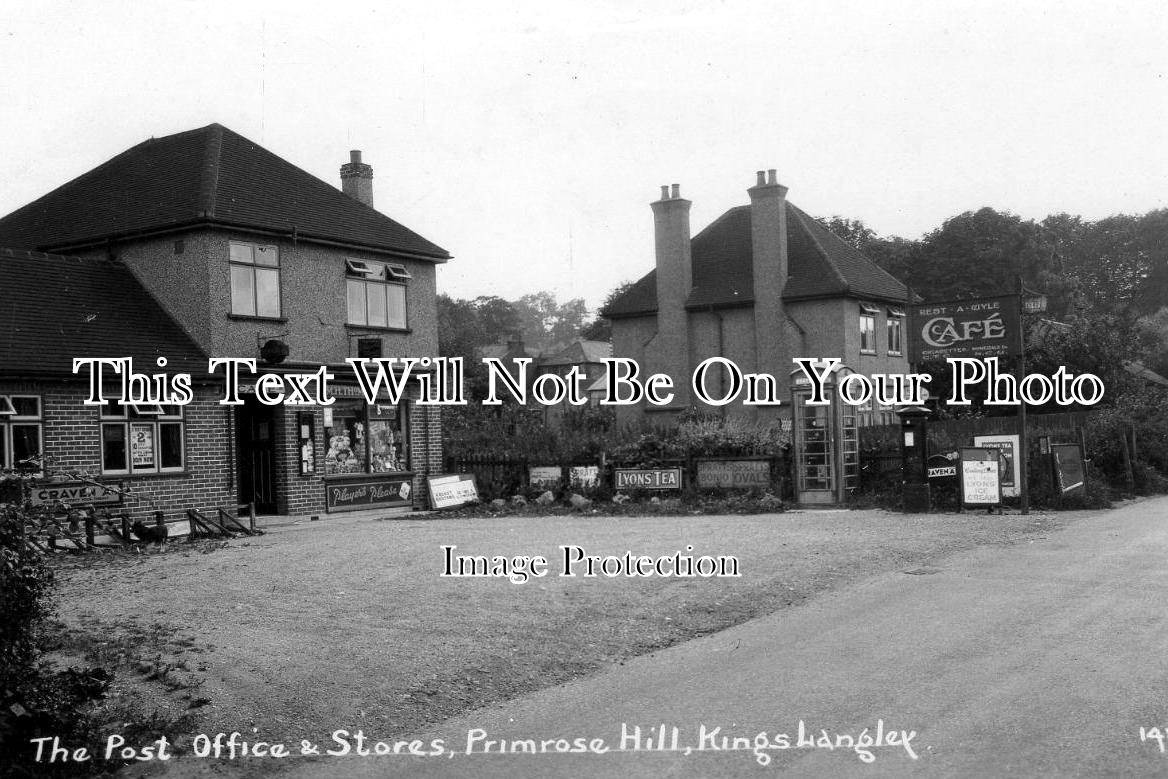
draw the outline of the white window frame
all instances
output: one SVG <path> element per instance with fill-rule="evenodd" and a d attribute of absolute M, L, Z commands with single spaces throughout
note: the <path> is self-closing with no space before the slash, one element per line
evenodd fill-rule
<path fill-rule="evenodd" d="M 182 406 L 176 405 L 163 407 L 156 404 L 122 404 L 112 402 L 100 408 L 99 443 L 102 475 L 116 475 L 131 476 L 135 475 L 181 473 L 186 471 L 186 426 Z M 124 468 L 107 467 L 105 447 L 106 443 L 105 432 L 107 428 L 120 430 L 122 434 Z M 179 432 L 178 448 L 180 460 L 178 465 L 162 466 L 162 436 L 163 428 L 176 428 Z M 133 438 L 135 431 L 148 433 L 151 440 L 152 464 L 134 465 Z"/>
<path fill-rule="evenodd" d="M 43 421 L 44 409 L 42 396 L 22 393 L 12 393 L 0 396 L 0 469 L 16 469 L 17 463 L 14 459 L 14 428 L 20 427 L 36 428 L 38 455 L 44 455 L 44 436 Z M 36 401 L 36 414 L 19 414 L 12 400 L 13 398 L 30 399 Z M 39 474 L 43 470 L 38 468 L 35 473 Z"/>
<path fill-rule="evenodd" d="M 879 308 L 873 305 L 861 302 L 859 306 L 860 310 L 859 318 L 860 346 L 859 350 L 861 354 L 877 354 L 876 335 L 876 318 Z"/>
<path fill-rule="evenodd" d="M 905 312 L 901 309 L 890 306 L 887 310 L 886 335 L 886 342 L 888 355 L 900 356 L 903 354 L 904 323 Z"/>
<path fill-rule="evenodd" d="M 413 278 L 404 265 L 366 260 L 346 259 L 346 323 L 352 326 L 394 330 L 407 330 L 409 321 L 407 280 Z M 384 317 L 379 316 L 376 310 L 370 306 L 371 292 L 382 297 Z"/>
<path fill-rule="evenodd" d="M 279 319 L 282 315 L 282 296 L 280 254 L 278 247 L 271 244 L 263 244 L 231 240 L 229 244 L 229 263 L 230 309 L 231 315 L 271 319 Z M 259 281 L 261 272 L 265 274 L 275 272 L 275 290 L 274 311 L 268 306 L 261 311 L 260 285 Z M 250 300 L 246 301 L 237 300 L 246 290 L 237 289 L 236 278 L 241 273 L 250 278 Z M 272 252 L 273 262 L 260 262 L 259 256 Z"/>

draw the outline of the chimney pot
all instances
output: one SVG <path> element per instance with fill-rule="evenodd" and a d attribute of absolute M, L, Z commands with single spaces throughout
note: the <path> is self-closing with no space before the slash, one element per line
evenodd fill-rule
<path fill-rule="evenodd" d="M 359 150 L 350 150 L 350 161 L 353 163 L 361 163 L 362 152 Z"/>
<path fill-rule="evenodd" d="M 661 185 L 661 200 L 669 200 L 669 185 Z"/>
<path fill-rule="evenodd" d="M 756 185 L 761 186 L 765 185 L 765 172 L 761 170 L 756 172 Z"/>
<path fill-rule="evenodd" d="M 671 195 L 672 199 L 676 199 L 680 197 L 679 188 L 679 184 L 673 183 L 671 190 Z"/>
<path fill-rule="evenodd" d="M 777 184 L 776 169 L 768 169 L 768 184 Z"/>

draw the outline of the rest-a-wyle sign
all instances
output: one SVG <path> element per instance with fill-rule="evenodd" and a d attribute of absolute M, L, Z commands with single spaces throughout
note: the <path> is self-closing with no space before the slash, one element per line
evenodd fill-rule
<path fill-rule="evenodd" d="M 326 483 L 326 507 L 329 512 L 335 512 L 394 506 L 409 505 L 412 488 L 410 476 L 395 478 L 386 478 Z"/>
<path fill-rule="evenodd" d="M 1017 355 L 1021 348 L 1018 303 L 1016 295 L 927 304 L 910 307 L 910 361 L 914 362 L 955 357 L 979 358 L 1001 357 Z"/>
<path fill-rule="evenodd" d="M 682 468 L 669 468 L 665 469 L 614 469 L 614 485 L 616 490 L 631 489 L 680 490 L 682 486 Z"/>
<path fill-rule="evenodd" d="M 699 488 L 744 489 L 765 489 L 770 487 L 770 464 L 768 460 L 698 460 L 697 465 L 697 483 Z"/>

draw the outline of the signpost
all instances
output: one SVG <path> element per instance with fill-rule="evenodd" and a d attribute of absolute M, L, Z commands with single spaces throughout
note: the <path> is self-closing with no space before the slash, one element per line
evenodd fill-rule
<path fill-rule="evenodd" d="M 960 469 L 961 505 L 979 507 L 1000 507 L 1002 498 L 1001 481 L 1000 450 L 996 448 L 961 448 Z"/>

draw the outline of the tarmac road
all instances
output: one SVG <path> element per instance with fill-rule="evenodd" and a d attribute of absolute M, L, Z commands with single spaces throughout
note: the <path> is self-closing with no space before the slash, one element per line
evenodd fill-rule
<path fill-rule="evenodd" d="M 1134 503 L 1021 545 L 980 549 L 938 560 L 934 566 L 884 575 L 703 639 L 694 640 L 593 676 L 448 721 L 420 738 L 441 738 L 447 754 L 435 757 L 333 757 L 294 766 L 294 776 L 574 777 L 587 776 L 753 777 L 784 773 L 797 776 L 1033 776 L 1168 775 L 1168 756 L 1155 740 L 1140 741 L 1140 728 L 1168 728 L 1168 497 Z M 567 739 L 558 746 L 607 747 L 606 753 L 558 754 L 551 740 L 545 754 L 466 754 L 468 732 L 480 751 L 486 741 L 541 740 Z M 880 730 L 880 742 L 862 754 L 836 737 L 873 738 Z M 746 738 L 750 746 L 733 750 L 711 749 L 725 736 Z M 798 746 L 800 721 L 805 734 L 841 747 Z M 638 726 L 641 750 L 632 749 Z M 753 748 L 760 733 L 765 747 Z"/>

